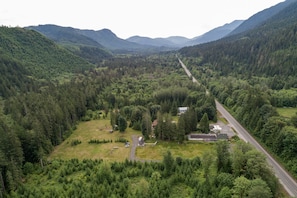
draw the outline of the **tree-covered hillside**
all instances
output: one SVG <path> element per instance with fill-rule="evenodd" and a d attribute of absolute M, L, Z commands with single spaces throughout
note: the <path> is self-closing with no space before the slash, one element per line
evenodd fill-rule
<path fill-rule="evenodd" d="M 40 34 L 34 31 L 21 28 L 16 28 L 0 27 L 0 52 L 2 57 L 5 57 L 11 61 L 14 61 L 19 67 L 23 67 L 27 72 L 27 76 L 31 76 L 35 79 L 58 79 L 58 78 L 71 73 L 80 72 L 93 67 L 93 65 L 89 63 L 85 60 L 62 48 L 58 46 L 52 41 L 48 39 Z"/>
<path fill-rule="evenodd" d="M 91 38 L 88 37 L 80 33 L 80 30 L 69 27 L 62 27 L 54 25 L 41 25 L 37 26 L 30 26 L 25 29 L 31 29 L 41 33 L 58 44 L 62 46 L 71 51 L 77 55 L 87 60 L 92 63 L 97 64 L 101 62 L 105 58 L 109 58 L 112 56 L 111 52 L 99 43 Z"/>
<path fill-rule="evenodd" d="M 31 91 L 36 89 L 36 81 L 29 77 L 30 75 L 29 71 L 19 62 L 15 61 L 8 57 L 3 53 L 0 52 L 0 97 L 7 98 L 7 97 L 15 95 L 19 92 L 24 92 Z"/>
<path fill-rule="evenodd" d="M 277 75 L 281 77 L 293 76 L 297 76 L 297 71 L 296 67 L 297 63 L 297 24 L 296 20 L 297 16 L 297 3 L 292 3 L 291 5 L 269 20 L 265 22 L 262 26 L 241 34 L 229 37 L 216 42 L 180 49 L 180 53 L 186 56 L 200 57 L 201 60 L 200 65 L 208 64 L 211 69 L 218 71 L 225 75 L 232 73 L 243 73 L 251 75 L 266 76 L 272 76 Z M 297 84 L 296 82 L 292 82 L 292 84 Z"/>
<path fill-rule="evenodd" d="M 261 26 L 264 23 L 272 17 L 276 15 L 285 8 L 289 6 L 291 5 L 289 4 L 296 2 L 296 0 L 286 0 L 286 1 L 276 4 L 276 5 L 259 12 L 255 14 L 248 19 L 244 21 L 241 25 L 231 32 L 229 35 L 234 35 L 248 31 Z"/>

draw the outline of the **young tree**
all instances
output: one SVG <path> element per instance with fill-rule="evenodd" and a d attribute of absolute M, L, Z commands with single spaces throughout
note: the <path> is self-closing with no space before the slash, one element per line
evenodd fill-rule
<path fill-rule="evenodd" d="M 202 165 L 204 172 L 204 177 L 207 178 L 209 177 L 210 168 L 214 161 L 214 155 L 213 157 L 212 153 L 208 152 L 204 152 L 202 158 Z"/>
<path fill-rule="evenodd" d="M 247 197 L 249 189 L 250 189 L 251 185 L 251 181 L 244 177 L 245 176 L 241 176 L 237 178 L 236 178 L 234 182 L 233 193 L 233 197 L 240 198 Z"/>
<path fill-rule="evenodd" d="M 119 130 L 120 132 L 124 132 L 126 130 L 127 126 L 127 122 L 125 118 L 123 116 L 119 115 L 118 120 L 118 124 Z"/>
<path fill-rule="evenodd" d="M 149 135 L 152 131 L 152 125 L 151 118 L 149 114 L 150 113 L 145 113 L 143 116 L 142 120 L 141 129 L 142 133 L 145 138 L 145 139 L 149 139 Z"/>
<path fill-rule="evenodd" d="M 296 114 L 292 116 L 291 120 L 294 126 L 297 127 L 297 112 Z"/>
<path fill-rule="evenodd" d="M 220 172 L 227 172 L 227 173 L 231 172 L 231 162 L 229 148 L 229 143 L 226 141 L 218 141 L 216 145 L 217 157 L 217 170 Z"/>
<path fill-rule="evenodd" d="M 163 161 L 165 168 L 165 172 L 166 176 L 170 176 L 174 169 L 175 163 L 175 161 L 170 151 L 166 151 L 168 152 L 164 155 L 163 160 Z"/>
<path fill-rule="evenodd" d="M 260 179 L 255 179 L 251 181 L 251 186 L 249 190 L 248 191 L 248 197 L 253 198 L 272 198 L 273 196 L 271 191 L 266 182 Z"/>
<path fill-rule="evenodd" d="M 200 129 L 202 132 L 203 133 L 208 133 L 209 131 L 209 121 L 207 113 L 204 113 L 203 117 L 201 119 L 199 124 L 200 128 Z"/>
<path fill-rule="evenodd" d="M 179 118 L 178 122 L 177 131 L 177 139 L 179 143 L 183 143 L 185 136 L 185 116 L 183 115 L 182 114 Z"/>
<path fill-rule="evenodd" d="M 218 197 L 221 198 L 231 198 L 232 196 L 232 192 L 230 188 L 226 186 L 222 188 L 219 193 Z"/>

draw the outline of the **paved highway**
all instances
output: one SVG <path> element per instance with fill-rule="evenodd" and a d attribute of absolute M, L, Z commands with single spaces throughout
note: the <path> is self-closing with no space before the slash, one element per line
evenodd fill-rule
<path fill-rule="evenodd" d="M 265 154 L 268 162 L 272 167 L 274 170 L 275 174 L 279 179 L 281 183 L 289 194 L 293 197 L 297 197 L 297 184 L 294 180 L 278 163 L 253 137 L 249 134 L 225 108 L 217 101 L 216 100 L 216 105 L 217 109 L 222 115 L 236 131 L 237 132 L 239 137 L 245 141 L 253 145 L 256 149 Z"/>
<path fill-rule="evenodd" d="M 246 142 L 247 142 L 253 145 L 256 149 L 265 154 L 266 157 L 268 162 L 272 167 L 274 171 L 276 176 L 289 194 L 289 195 L 293 197 L 297 197 L 297 184 L 295 180 L 287 173 L 285 169 L 283 169 L 280 165 L 263 147 L 249 134 L 233 116 L 217 101 L 216 100 L 216 105 L 217 109 L 222 115 L 229 123 L 234 129 L 237 133 L 240 138 Z M 188 76 L 190 77 L 192 76 L 190 72 L 182 62 L 180 59 L 178 59 L 180 63 L 185 70 Z"/>

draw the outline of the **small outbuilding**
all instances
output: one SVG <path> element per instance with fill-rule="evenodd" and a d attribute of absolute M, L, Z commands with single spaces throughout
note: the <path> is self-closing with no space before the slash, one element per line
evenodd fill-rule
<path fill-rule="evenodd" d="M 144 146 L 145 144 L 144 139 L 141 135 L 138 139 L 138 146 Z"/>

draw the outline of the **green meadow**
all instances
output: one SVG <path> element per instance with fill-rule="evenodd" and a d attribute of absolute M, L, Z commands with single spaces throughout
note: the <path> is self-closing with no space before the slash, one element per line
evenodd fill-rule
<path fill-rule="evenodd" d="M 49 157 L 49 160 L 58 159 L 67 160 L 76 158 L 80 160 L 87 159 L 102 159 L 105 161 L 123 161 L 130 158 L 131 146 L 126 148 L 124 143 L 119 142 L 115 142 L 118 138 L 123 138 L 127 140 L 132 144 L 132 135 L 140 136 L 142 132 L 127 128 L 123 134 L 118 131 L 110 132 L 111 128 L 109 119 L 101 119 L 99 120 L 93 120 L 85 122 L 81 122 L 77 127 L 77 128 L 63 143 L 56 147 Z M 150 143 L 143 147 L 136 147 L 136 158 L 140 160 L 162 160 L 165 153 L 168 151 L 172 152 L 173 157 L 192 158 L 198 156 L 202 157 L 203 152 L 213 150 L 215 145 L 214 143 L 194 142 L 190 142 L 186 141 L 182 144 L 178 144 L 177 142 L 160 141 L 155 145 Z M 108 140 L 113 142 L 98 144 L 89 144 L 89 140 Z M 78 141 L 82 143 L 75 145 L 70 144 L 74 141 Z M 153 139 L 148 142 L 155 142 Z"/>
<path fill-rule="evenodd" d="M 297 113 L 297 108 L 294 108 L 288 107 L 286 108 L 277 108 L 277 112 L 282 116 L 286 118 L 290 118 Z"/>

